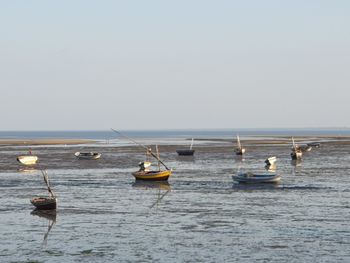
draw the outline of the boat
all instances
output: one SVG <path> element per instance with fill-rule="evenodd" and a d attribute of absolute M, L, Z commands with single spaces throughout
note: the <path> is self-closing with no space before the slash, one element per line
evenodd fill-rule
<path fill-rule="evenodd" d="M 274 156 L 267 158 L 265 161 L 266 165 L 274 165 L 277 160 L 277 157 L 275 156 Z"/>
<path fill-rule="evenodd" d="M 239 183 L 246 183 L 250 184 L 253 183 L 253 184 L 260 183 L 277 183 L 280 181 L 281 177 L 281 176 L 275 173 L 260 173 L 244 172 L 240 172 L 236 175 L 234 175 L 232 176 L 233 180 Z"/>
<path fill-rule="evenodd" d="M 292 149 L 291 156 L 292 160 L 294 160 L 301 159 L 302 157 L 302 151 L 299 145 L 295 144 L 294 138 L 292 137 L 293 146 Z"/>
<path fill-rule="evenodd" d="M 151 162 L 147 161 L 141 162 L 139 163 L 139 167 L 140 167 L 138 171 L 132 173 L 136 180 L 153 181 L 167 181 L 169 177 L 170 177 L 172 173 L 171 169 L 170 169 L 164 165 L 164 163 L 160 160 L 159 155 L 158 148 L 156 145 L 157 155 L 153 154 L 150 148 L 148 148 L 146 153 L 146 157 L 148 160 L 148 156 L 152 156 L 156 158 L 158 162 L 158 169 L 152 170 L 151 167 Z M 161 170 L 160 164 L 161 164 L 166 168 L 165 170 Z"/>
<path fill-rule="evenodd" d="M 194 140 L 192 137 L 192 141 L 189 149 L 179 149 L 175 151 L 177 152 L 179 156 L 193 156 L 195 151 L 195 150 L 192 149 Z"/>
<path fill-rule="evenodd" d="M 318 148 L 322 145 L 320 143 L 316 142 L 310 142 L 312 143 L 307 143 L 307 145 L 313 147 Z"/>
<path fill-rule="evenodd" d="M 236 155 L 243 155 L 245 152 L 245 148 L 242 147 L 239 136 L 237 134 L 237 146 L 235 150 Z"/>
<path fill-rule="evenodd" d="M 156 144 L 156 154 L 153 153 L 151 148 L 141 144 L 137 142 L 131 138 L 123 134 L 116 130 L 112 129 L 111 130 L 128 139 L 146 150 L 146 161 L 140 162 L 139 165 L 139 170 L 135 172 L 132 173 L 136 180 L 149 181 L 167 181 L 168 179 L 172 174 L 172 170 L 167 167 L 164 162 L 160 159 L 159 154 L 158 147 Z M 159 169 L 152 169 L 151 167 L 152 163 L 148 160 L 151 156 L 152 157 L 156 159 L 158 164 L 157 167 Z M 161 170 L 161 164 L 165 169 Z"/>
<path fill-rule="evenodd" d="M 37 163 L 38 159 L 38 157 L 34 155 L 22 155 L 24 156 L 19 156 L 17 157 L 17 161 L 24 165 L 33 165 Z"/>
<path fill-rule="evenodd" d="M 95 160 L 100 158 L 101 157 L 101 153 L 95 152 L 77 152 L 74 154 L 78 159 L 91 160 Z"/>
<path fill-rule="evenodd" d="M 48 176 L 46 171 L 41 170 L 45 182 L 48 190 L 48 196 L 38 196 L 31 199 L 30 202 L 39 210 L 53 210 L 57 208 L 57 199 L 53 192 L 52 192 L 49 182 Z"/>

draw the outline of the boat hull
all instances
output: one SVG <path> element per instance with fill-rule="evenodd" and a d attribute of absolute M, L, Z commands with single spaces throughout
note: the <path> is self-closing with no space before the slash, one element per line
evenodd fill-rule
<path fill-rule="evenodd" d="M 53 210 L 57 208 L 57 198 L 47 197 L 35 197 L 30 200 L 30 202 L 37 208 L 35 209 L 42 210 Z"/>
<path fill-rule="evenodd" d="M 301 151 L 299 152 L 300 151 L 296 152 L 294 150 L 291 154 L 292 161 L 293 160 L 298 160 L 302 158 L 302 152 Z"/>
<path fill-rule="evenodd" d="M 236 156 L 237 155 L 243 155 L 245 152 L 245 148 L 239 148 L 235 149 Z"/>
<path fill-rule="evenodd" d="M 274 165 L 276 162 L 277 159 L 274 155 L 273 157 L 267 158 L 265 161 L 266 165 Z"/>
<path fill-rule="evenodd" d="M 136 180 L 151 181 L 167 181 L 169 177 L 173 173 L 169 170 L 164 170 L 166 171 L 139 171 L 132 173 Z"/>
<path fill-rule="evenodd" d="M 245 173 L 242 173 L 232 176 L 233 180 L 239 183 L 255 184 L 264 183 L 278 183 L 280 180 L 281 176 L 276 174 L 261 174 Z"/>
<path fill-rule="evenodd" d="M 100 158 L 101 156 L 101 154 L 100 153 L 96 153 L 90 152 L 92 153 L 86 153 L 76 152 L 75 155 L 78 159 L 87 160 L 95 160 Z"/>
<path fill-rule="evenodd" d="M 19 156 L 17 157 L 17 161 L 24 165 L 32 165 L 36 164 L 37 160 L 38 162 L 38 157 L 33 155 L 34 156 L 30 155 L 27 155 L 29 156 Z"/>
<path fill-rule="evenodd" d="M 193 156 L 195 151 L 196 150 L 184 149 L 182 150 L 176 150 L 176 152 L 177 152 L 179 156 Z"/>

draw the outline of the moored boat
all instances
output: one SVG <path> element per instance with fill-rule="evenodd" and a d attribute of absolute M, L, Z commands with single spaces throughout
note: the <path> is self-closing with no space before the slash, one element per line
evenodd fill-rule
<path fill-rule="evenodd" d="M 42 210 L 52 210 L 57 208 L 57 198 L 55 197 L 43 197 L 39 196 L 41 197 L 35 197 L 30 200 L 30 202 L 37 208 L 35 209 Z"/>
<path fill-rule="evenodd" d="M 151 181 L 166 181 L 172 174 L 172 170 L 167 167 L 164 162 L 160 159 L 159 154 L 158 147 L 156 144 L 156 154 L 153 153 L 151 148 L 147 147 L 124 135 L 118 131 L 117 131 L 113 129 L 111 130 L 119 134 L 145 149 L 146 151 L 146 161 L 142 162 L 139 163 L 139 170 L 135 172 L 132 173 L 136 180 Z M 152 170 L 151 167 L 151 162 L 148 161 L 149 157 L 152 157 L 156 159 L 158 163 L 157 168 L 159 169 Z M 161 170 L 161 164 L 165 169 L 166 170 Z"/>
<path fill-rule="evenodd" d="M 100 158 L 101 157 L 101 153 L 95 152 L 76 152 L 74 155 L 79 159 L 91 160 L 95 160 Z"/>
<path fill-rule="evenodd" d="M 22 155 L 24 156 L 19 156 L 17 157 L 17 161 L 24 165 L 33 165 L 37 163 L 38 159 L 38 157 L 34 155 Z"/>
<path fill-rule="evenodd" d="M 175 151 L 177 152 L 179 156 L 193 156 L 195 151 L 195 150 L 192 149 L 193 145 L 193 143 L 194 139 L 192 137 L 192 141 L 189 149 L 179 149 Z"/>
<path fill-rule="evenodd" d="M 171 170 L 156 171 L 152 171 L 152 170 L 150 171 L 140 171 L 134 172 L 132 173 L 136 180 L 153 181 L 167 181 L 172 172 Z"/>
<path fill-rule="evenodd" d="M 52 210 L 57 208 L 57 199 L 50 187 L 49 182 L 48 176 L 46 172 L 46 171 L 41 170 L 45 183 L 47 187 L 48 192 L 48 196 L 37 196 L 31 199 L 30 202 L 39 210 Z"/>
<path fill-rule="evenodd" d="M 245 153 L 246 149 L 242 147 L 239 136 L 237 134 L 237 146 L 235 150 L 234 150 L 237 156 L 238 155 L 243 155 Z"/>
<path fill-rule="evenodd" d="M 236 175 L 234 175 L 232 176 L 233 180 L 239 183 L 277 183 L 280 181 L 281 177 L 281 176 L 275 173 L 260 173 L 244 172 L 240 172 Z"/>
<path fill-rule="evenodd" d="M 291 155 L 292 160 L 298 160 L 302 158 L 302 151 L 299 145 L 295 144 L 294 138 L 292 136 L 292 141 L 293 145 Z"/>

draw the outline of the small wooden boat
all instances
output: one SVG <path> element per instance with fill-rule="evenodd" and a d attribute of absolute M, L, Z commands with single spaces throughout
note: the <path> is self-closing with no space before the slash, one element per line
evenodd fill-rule
<path fill-rule="evenodd" d="M 17 161 L 24 165 L 33 165 L 37 163 L 38 159 L 38 157 L 34 155 L 22 155 L 24 156 L 19 156 L 17 157 Z"/>
<path fill-rule="evenodd" d="M 299 145 L 295 144 L 294 138 L 292 137 L 293 146 L 292 149 L 291 156 L 292 160 L 294 160 L 301 159 L 302 157 L 302 151 Z"/>
<path fill-rule="evenodd" d="M 138 163 L 140 168 L 139 171 L 135 172 L 132 173 L 136 180 L 153 181 L 164 181 L 168 180 L 169 176 L 171 176 L 172 172 L 161 160 L 160 161 L 158 148 L 156 145 L 157 156 L 153 154 L 150 148 L 148 148 L 146 154 L 146 156 L 147 160 L 149 155 L 150 155 L 154 157 L 158 160 L 158 169 L 156 170 L 151 170 L 151 162 L 147 161 Z M 160 165 L 161 164 L 167 169 L 165 170 L 161 170 Z"/>
<path fill-rule="evenodd" d="M 246 151 L 245 148 L 242 147 L 239 136 L 237 134 L 237 146 L 235 150 L 236 155 L 243 155 L 245 152 Z"/>
<path fill-rule="evenodd" d="M 45 182 L 48 190 L 48 196 L 38 196 L 31 199 L 30 202 L 39 210 L 52 210 L 57 208 L 57 199 L 53 192 L 52 192 L 49 182 L 48 176 L 46 171 L 41 170 Z"/>
<path fill-rule="evenodd" d="M 167 181 L 172 172 L 171 170 L 165 170 L 161 171 L 139 171 L 132 173 L 136 180 L 153 181 Z"/>
<path fill-rule="evenodd" d="M 275 173 L 263 173 L 261 174 L 249 172 L 240 172 L 236 175 L 234 175 L 232 176 L 233 180 L 239 183 L 254 183 L 252 184 L 259 183 L 278 183 L 280 180 L 281 176 Z"/>
<path fill-rule="evenodd" d="M 101 154 L 96 152 L 77 152 L 74 154 L 78 159 L 91 160 L 95 160 L 100 158 L 101 156 Z"/>
<path fill-rule="evenodd" d="M 166 181 L 172 174 L 172 170 L 167 167 L 164 162 L 160 159 L 159 154 L 158 147 L 156 144 L 156 150 L 157 154 L 154 154 L 151 149 L 151 148 L 141 144 L 137 142 L 131 138 L 123 134 L 116 130 L 113 129 L 111 130 L 126 138 L 136 144 L 140 146 L 146 150 L 146 159 L 148 159 L 150 155 L 158 161 L 158 168 L 157 170 L 153 170 L 150 168 L 152 163 L 147 160 L 143 162 L 140 162 L 139 165 L 140 169 L 137 171 L 132 173 L 136 180 L 151 181 Z M 161 170 L 161 164 L 165 169 L 166 170 Z"/>
<path fill-rule="evenodd" d="M 276 163 L 277 159 L 277 157 L 275 156 L 274 156 L 267 158 L 265 161 L 266 165 L 274 165 Z"/>
<path fill-rule="evenodd" d="M 175 151 L 177 152 L 179 156 L 193 156 L 193 155 L 195 151 L 195 150 L 192 149 L 194 140 L 192 137 L 192 141 L 189 149 L 180 149 Z"/>

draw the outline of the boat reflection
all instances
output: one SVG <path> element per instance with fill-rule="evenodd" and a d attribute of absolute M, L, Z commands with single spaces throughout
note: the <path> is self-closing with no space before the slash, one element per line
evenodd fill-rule
<path fill-rule="evenodd" d="M 246 184 L 234 183 L 232 187 L 232 189 L 237 190 L 249 191 L 262 190 L 274 190 L 280 188 L 279 184 Z"/>
<path fill-rule="evenodd" d="M 302 161 L 299 159 L 300 160 L 296 159 L 298 160 L 293 160 L 291 161 L 292 169 L 292 174 L 297 176 L 300 175 L 302 166 Z"/>
<path fill-rule="evenodd" d="M 169 183 L 166 181 L 137 181 L 132 184 L 132 187 L 136 188 L 147 189 L 158 189 L 157 193 L 157 197 L 156 201 L 149 207 L 152 208 L 157 207 L 158 209 L 158 206 L 164 197 L 171 191 L 171 187 Z"/>
<path fill-rule="evenodd" d="M 136 188 L 151 189 L 156 189 L 170 191 L 171 189 L 171 188 L 170 184 L 166 181 L 146 181 L 136 180 L 132 185 L 132 187 Z"/>
<path fill-rule="evenodd" d="M 193 162 L 195 161 L 195 157 L 193 155 L 191 156 L 178 155 L 177 157 L 176 155 L 176 159 L 177 161 L 188 162 Z"/>
<path fill-rule="evenodd" d="M 18 172 L 25 173 L 30 173 L 38 171 L 36 168 L 37 167 L 20 167 L 18 170 Z"/>
<path fill-rule="evenodd" d="M 244 162 L 245 160 L 244 155 L 235 155 L 234 158 L 235 162 L 240 163 L 240 162 Z"/>
<path fill-rule="evenodd" d="M 32 215 L 47 219 L 48 221 L 48 228 L 44 236 L 44 238 L 42 244 L 43 247 L 47 245 L 47 239 L 50 232 L 53 226 L 56 222 L 56 210 L 39 210 L 35 209 L 31 212 L 31 216 Z"/>

